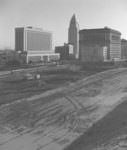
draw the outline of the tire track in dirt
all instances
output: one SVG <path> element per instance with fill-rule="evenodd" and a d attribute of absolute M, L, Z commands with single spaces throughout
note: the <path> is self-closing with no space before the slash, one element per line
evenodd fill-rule
<path fill-rule="evenodd" d="M 90 79 L 85 79 L 79 82 L 77 82 L 68 87 L 68 89 L 65 88 L 65 87 L 60 90 L 52 92 L 52 91 L 48 93 L 43 96 L 43 95 L 36 96 L 28 99 L 25 101 L 29 100 L 27 101 L 32 104 L 32 102 L 36 99 L 37 101 L 43 98 L 45 98 L 46 95 L 47 97 L 49 93 L 50 93 L 52 97 L 52 94 L 55 93 L 59 92 L 58 93 L 62 91 L 64 96 L 61 97 L 64 97 L 64 102 L 65 104 L 68 100 L 69 101 L 68 109 L 71 107 L 72 113 L 79 111 L 86 108 L 84 106 L 81 102 L 79 102 L 77 97 L 74 95 L 75 91 L 76 91 L 85 87 L 86 85 L 91 84 L 95 82 L 104 80 L 114 76 L 115 74 L 115 78 L 121 74 L 121 75 L 123 74 L 124 75 L 126 71 L 126 68 L 124 71 L 124 69 L 122 70 L 115 70 L 107 72 L 107 74 L 101 73 L 103 74 L 95 75 L 94 76 L 89 78 Z M 56 97 L 55 103 L 57 100 L 57 102 L 56 104 L 54 103 L 51 107 L 51 103 L 48 107 L 49 107 L 49 110 L 47 110 L 47 114 L 49 113 L 48 117 L 49 115 L 49 118 L 54 111 L 54 109 L 58 110 L 59 109 L 61 105 L 60 103 L 61 99 L 60 97 L 58 98 Z M 34 139 L 36 140 L 32 143 L 37 143 L 37 141 L 41 141 L 46 135 L 47 137 L 49 136 L 55 132 L 58 131 L 58 126 L 56 126 L 50 131 L 43 135 L 43 134 L 39 137 Z M 110 90 L 108 90 L 112 93 L 113 93 L 120 90 L 124 82 L 122 82 L 118 85 L 120 86 L 116 85 L 119 83 L 117 83 L 110 87 Z M 37 113 L 40 115 L 44 115 L 43 114 L 46 110 L 43 111 L 43 106 L 41 109 L 41 106 Z M 61 136 L 61 138 L 66 137 L 66 132 L 65 134 Z M 58 119 L 57 118 L 57 117 L 55 118 L 55 115 L 52 116 L 52 118 Z M 62 107 L 64 107 L 67 105 L 62 104 Z M 19 105 L 22 101 L 18 101 Z M 61 117 L 62 111 L 60 115 L 57 115 Z M 25 134 L 19 136 L 20 139 L 20 136 L 24 136 Z M 98 103 L 99 101 L 99 100 L 95 102 Z M 67 121 L 68 120 L 65 120 L 65 124 Z M 33 128 L 36 129 L 36 126 Z M 45 146 L 43 148 L 48 145 L 46 144 Z M 112 89 L 114 90 L 110 91 Z M 69 90 L 69 92 L 66 91 Z M 34 106 L 35 105 L 31 106 L 34 107 Z M 48 142 L 51 143 L 51 142 L 52 141 Z M 74 87 L 77 86 L 79 87 Z M 38 101 L 37 103 L 39 104 Z M 6 105 L 7 106 L 10 104 Z M 38 106 L 37 104 L 36 107 Z M 45 108 L 46 108 L 46 106 L 44 107 Z M 101 99 L 100 101 L 102 101 Z M 10 142 L 9 140 L 8 142 Z M 41 146 L 40 148 L 42 148 Z M 115 80 L 114 81 L 115 83 Z M 41 112 L 42 110 L 42 113 Z M 70 115 L 71 117 L 71 114 Z M 60 137 L 59 138 L 60 140 Z"/>

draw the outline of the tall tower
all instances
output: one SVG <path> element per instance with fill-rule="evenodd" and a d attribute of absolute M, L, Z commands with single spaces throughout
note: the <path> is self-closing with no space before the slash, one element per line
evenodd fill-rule
<path fill-rule="evenodd" d="M 69 28 L 68 31 L 68 43 L 73 45 L 74 47 L 74 54 L 76 59 L 80 58 L 79 57 L 79 25 L 76 19 L 75 14 L 74 14 L 71 19 L 70 22 Z"/>

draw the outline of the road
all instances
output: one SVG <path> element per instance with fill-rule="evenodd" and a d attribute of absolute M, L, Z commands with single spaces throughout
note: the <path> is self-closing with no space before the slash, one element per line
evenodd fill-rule
<path fill-rule="evenodd" d="M 125 91 L 127 87 L 127 81 L 126 83 L 127 75 L 127 69 L 122 68 L 111 70 L 96 74 L 66 86 L 48 91 L 42 94 L 37 95 L 11 103 L 0 106 L 0 150 L 61 150 L 69 145 L 95 124 L 95 123 L 106 115 L 118 105 L 126 99 L 127 95 Z"/>

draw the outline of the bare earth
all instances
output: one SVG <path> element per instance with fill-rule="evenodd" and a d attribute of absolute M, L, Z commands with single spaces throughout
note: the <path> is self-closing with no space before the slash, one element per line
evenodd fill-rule
<path fill-rule="evenodd" d="M 127 96 L 126 90 L 127 86 L 127 81 L 126 83 L 127 75 L 127 69 L 120 68 L 120 69 L 105 71 L 105 72 L 90 76 L 89 78 L 85 78 L 81 80 L 66 86 L 56 89 L 48 91 L 44 93 L 27 98 L 14 102 L 10 104 L 5 104 L 0 107 L 0 150 L 61 150 L 69 145 L 78 138 L 91 127 L 93 127 L 95 123 L 102 118 L 117 106 L 117 105 L 126 100 Z M 68 150 L 75 149 L 79 149 L 75 145 L 67 148 Z M 102 148 L 98 149 L 102 150 Z"/>

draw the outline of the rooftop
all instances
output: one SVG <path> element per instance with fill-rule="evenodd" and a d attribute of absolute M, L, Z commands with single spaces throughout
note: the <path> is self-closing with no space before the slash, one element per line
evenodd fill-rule
<path fill-rule="evenodd" d="M 99 32 L 107 32 L 105 33 L 109 32 L 110 34 L 110 32 L 118 34 L 122 35 L 120 34 L 122 33 L 118 31 L 107 27 L 103 27 L 105 28 L 101 28 L 89 29 L 83 29 L 79 31 L 81 33 L 86 32 L 84 33 L 89 33 L 94 32 L 92 33 Z"/>
<path fill-rule="evenodd" d="M 41 28 L 39 28 L 31 26 L 27 26 L 26 28 L 38 30 L 44 30 Z"/>

